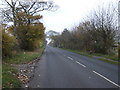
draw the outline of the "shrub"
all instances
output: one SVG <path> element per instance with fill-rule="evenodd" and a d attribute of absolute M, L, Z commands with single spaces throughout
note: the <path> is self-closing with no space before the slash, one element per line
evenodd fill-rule
<path fill-rule="evenodd" d="M 32 50 L 36 49 L 40 47 L 40 43 L 43 38 L 44 34 L 44 28 L 43 24 L 38 24 L 34 25 L 30 24 L 32 25 L 22 25 L 17 27 L 17 36 L 20 46 L 21 49 L 26 50 Z"/>
<path fill-rule="evenodd" d="M 16 43 L 16 38 L 6 30 L 5 29 L 1 30 L 3 31 L 2 34 L 2 54 L 3 58 L 9 56 L 9 57 L 12 56 L 14 49 L 13 48 L 15 47 Z"/>

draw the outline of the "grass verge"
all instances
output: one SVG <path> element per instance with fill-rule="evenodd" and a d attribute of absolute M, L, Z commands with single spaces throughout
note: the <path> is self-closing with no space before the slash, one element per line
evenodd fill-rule
<path fill-rule="evenodd" d="M 20 86 L 20 82 L 17 77 L 16 74 L 17 74 L 17 70 L 12 66 L 9 64 L 7 64 L 3 63 L 3 65 L 2 70 L 3 68 L 2 73 L 2 87 L 5 88 L 19 88 Z"/>
<path fill-rule="evenodd" d="M 99 56 L 110 59 L 116 61 L 118 61 L 118 57 L 114 55 L 105 55 L 96 53 L 92 55 Z"/>
<path fill-rule="evenodd" d="M 63 50 L 65 50 L 76 53 L 86 56 L 92 57 L 92 55 L 90 54 L 87 53 L 89 52 L 83 52 L 85 51 L 81 52 L 77 50 L 65 49 Z M 62 47 L 62 49 L 63 49 L 63 48 Z"/>
<path fill-rule="evenodd" d="M 40 50 L 31 52 L 21 52 L 10 58 L 6 58 L 5 61 L 6 63 L 13 64 L 25 64 L 38 57 L 41 56 L 43 49 Z"/>
<path fill-rule="evenodd" d="M 118 65 L 120 65 L 120 62 L 116 62 L 104 59 L 100 58 L 99 60 L 101 60 L 107 62 Z"/>
<path fill-rule="evenodd" d="M 81 52 L 77 50 L 74 50 L 62 48 L 63 49 L 71 52 L 78 53 L 78 54 L 91 57 L 95 56 L 99 56 L 103 57 L 105 58 L 99 58 L 97 59 L 100 60 L 114 64 L 119 65 L 120 65 L 120 62 L 113 62 L 116 61 L 118 61 L 118 58 L 116 56 L 104 55 L 96 53 L 92 54 L 89 54 L 89 52 L 83 52 L 85 51 Z M 106 60 L 108 59 L 110 59 L 114 60 L 114 61 L 108 60 Z M 106 59 L 103 59 L 106 58 L 108 58 Z"/>
<path fill-rule="evenodd" d="M 41 50 L 39 50 L 32 52 L 22 52 L 18 53 L 14 56 L 10 58 L 6 58 L 3 60 L 2 69 L 2 87 L 5 88 L 20 88 L 21 86 L 21 84 L 18 78 L 17 77 L 17 70 L 11 65 L 14 64 L 24 64 L 28 63 L 33 60 L 41 56 L 44 49 L 42 47 Z"/>

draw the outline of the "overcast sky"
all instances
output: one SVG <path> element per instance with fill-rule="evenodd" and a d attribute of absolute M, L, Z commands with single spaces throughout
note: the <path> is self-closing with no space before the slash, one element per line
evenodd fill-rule
<path fill-rule="evenodd" d="M 54 12 L 48 11 L 43 11 L 39 14 L 43 15 L 43 17 L 42 21 L 44 24 L 46 28 L 45 32 L 51 30 L 58 31 L 56 32 L 61 32 L 65 29 L 64 28 L 70 29 L 76 25 L 77 25 L 85 19 L 86 19 L 87 15 L 88 17 L 90 13 L 99 6 L 102 6 L 103 4 L 107 6 L 110 3 L 115 3 L 117 6 L 117 2 L 120 0 L 51 0 L 54 1 L 59 7 L 59 9 L 58 10 Z M 0 0 L 0 4 L 1 2 L 1 0 Z"/>
<path fill-rule="evenodd" d="M 41 12 L 42 16 L 43 14 L 43 19 L 42 21 L 44 24 L 46 28 L 46 31 L 53 30 L 58 32 L 62 32 L 64 29 L 65 28 L 70 29 L 74 26 L 79 24 L 77 23 L 84 21 L 82 20 L 86 19 L 86 16 L 88 16 L 92 10 L 93 10 L 99 6 L 104 5 L 102 4 L 108 5 L 111 1 L 111 3 L 115 3 L 119 1 L 120 0 L 52 0 L 58 5 L 59 5 L 60 8 L 56 11 L 55 12 L 45 11 Z"/>

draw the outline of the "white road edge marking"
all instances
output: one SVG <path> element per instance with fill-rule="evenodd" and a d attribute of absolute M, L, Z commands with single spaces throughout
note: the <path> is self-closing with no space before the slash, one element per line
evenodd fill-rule
<path fill-rule="evenodd" d="M 86 66 L 77 61 L 75 62 L 84 67 L 86 67 Z"/>
<path fill-rule="evenodd" d="M 111 83 L 118 87 L 120 87 L 119 85 L 109 79 L 104 76 L 100 74 L 95 71 L 93 71 L 93 72 L 106 80 Z"/>
<path fill-rule="evenodd" d="M 71 60 L 72 60 L 74 59 L 70 57 L 66 57 L 69 58 Z"/>

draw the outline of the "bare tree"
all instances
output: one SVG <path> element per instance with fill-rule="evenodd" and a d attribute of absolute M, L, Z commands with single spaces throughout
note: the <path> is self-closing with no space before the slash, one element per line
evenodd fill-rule
<path fill-rule="evenodd" d="M 4 17 L 4 21 L 11 22 L 13 22 L 15 29 L 14 27 L 14 32 L 16 32 L 16 25 L 17 19 L 16 14 L 19 12 L 23 12 L 27 14 L 25 15 L 32 15 L 33 16 L 38 14 L 42 11 L 46 10 L 51 11 L 56 11 L 58 8 L 58 6 L 53 3 L 55 2 L 49 1 L 39 1 L 31 0 L 27 1 L 23 0 L 9 0 L 11 1 L 5 0 L 5 3 L 8 5 L 6 7 L 2 8 L 2 13 L 5 18 Z M 28 20 L 30 24 L 30 20 L 28 18 Z"/>
<path fill-rule="evenodd" d="M 92 36 L 91 38 L 93 38 L 93 42 L 95 42 L 94 45 L 96 46 L 93 46 L 97 48 L 95 49 L 99 52 L 101 51 L 103 53 L 107 53 L 109 52 L 111 47 L 115 44 L 116 30 L 117 32 L 116 20 L 115 15 L 116 17 L 115 13 L 116 15 L 115 10 L 116 8 L 111 4 L 109 4 L 107 8 L 107 6 L 103 7 L 105 6 L 100 7 L 91 14 L 93 14 L 92 16 L 94 17 L 90 17 L 89 22 L 90 20 L 90 26 L 91 24 L 90 28 L 91 27 L 90 31 Z"/>

